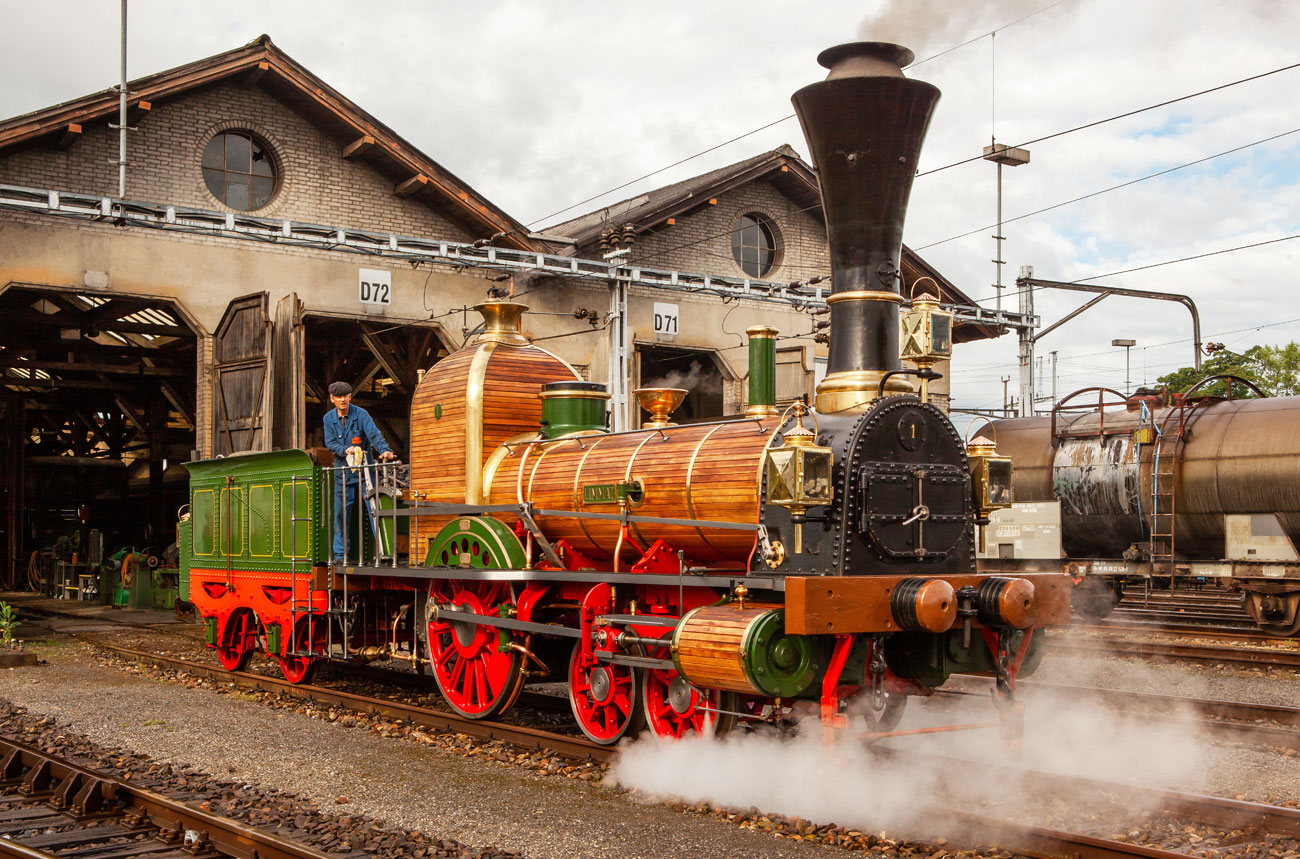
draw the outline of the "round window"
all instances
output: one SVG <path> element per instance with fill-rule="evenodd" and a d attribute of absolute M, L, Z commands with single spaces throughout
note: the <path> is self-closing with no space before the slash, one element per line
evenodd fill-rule
<path fill-rule="evenodd" d="M 732 244 L 733 258 L 745 274 L 754 278 L 764 277 L 773 270 L 776 253 L 776 243 L 772 227 L 766 219 L 757 214 L 747 214 L 740 217 L 732 233 Z"/>
<path fill-rule="evenodd" d="M 229 131 L 215 135 L 206 145 L 202 158 L 202 172 L 207 189 L 226 207 L 239 211 L 252 211 L 268 205 L 276 189 L 278 173 L 270 147 L 245 131 Z"/>

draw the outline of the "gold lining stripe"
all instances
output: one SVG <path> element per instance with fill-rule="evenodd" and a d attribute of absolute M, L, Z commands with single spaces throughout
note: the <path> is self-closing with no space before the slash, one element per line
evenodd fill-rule
<path fill-rule="evenodd" d="M 493 342 L 482 343 L 473 357 L 466 382 L 465 417 L 465 502 L 469 504 L 480 504 L 482 490 L 484 393 L 485 379 L 490 360 L 497 344 Z"/>
<path fill-rule="evenodd" d="M 581 473 L 585 465 L 586 460 L 600 443 L 611 436 L 604 435 L 591 443 L 579 461 L 574 473 L 572 506 L 575 511 L 582 510 L 582 494 L 580 490 Z M 579 518 L 578 523 L 589 544 L 597 553 L 601 551 L 599 545 L 591 535 L 586 523 L 587 519 Z"/>
<path fill-rule="evenodd" d="M 887 291 L 869 291 L 861 290 L 830 294 L 826 299 L 826 303 L 830 305 L 841 302 L 854 301 L 884 301 L 893 302 L 901 305 L 904 301 L 900 294 Z"/>
<path fill-rule="evenodd" d="M 512 450 L 509 445 L 536 439 L 539 433 L 534 432 L 525 432 L 509 438 L 492 453 L 482 470 L 483 474 L 480 495 L 481 503 L 485 505 L 490 504 L 492 484 L 500 464 L 504 459 L 512 454 Z"/>
<path fill-rule="evenodd" d="M 756 505 L 756 524 L 762 524 L 763 502 L 763 482 L 765 478 L 765 470 L 767 459 L 767 452 L 771 447 L 777 436 L 780 435 L 783 422 L 778 418 L 762 449 L 762 454 L 759 459 L 755 485 L 757 494 Z M 755 530 L 753 548 L 752 546 L 747 564 L 747 571 L 752 572 L 752 564 L 758 541 L 758 532 Z M 759 429 L 763 429 L 761 423 Z"/>
<path fill-rule="evenodd" d="M 531 343 L 529 345 L 534 349 L 554 359 L 566 368 L 573 376 L 573 381 L 586 381 L 577 370 L 564 359 L 544 348 L 535 345 Z M 554 381 L 569 381 L 567 380 L 551 380 Z"/>
<path fill-rule="evenodd" d="M 709 431 L 698 443 L 690 458 L 686 474 L 685 489 L 687 513 L 689 519 L 697 519 L 693 503 L 692 496 L 693 469 L 700 451 L 706 442 L 727 424 L 720 424 Z M 712 550 L 725 557 L 725 553 L 721 552 L 708 538 L 701 527 L 695 525 L 695 529 L 701 538 Z"/>

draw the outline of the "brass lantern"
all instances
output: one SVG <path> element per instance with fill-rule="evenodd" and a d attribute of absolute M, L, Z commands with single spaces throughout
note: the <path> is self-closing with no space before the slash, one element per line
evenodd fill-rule
<path fill-rule="evenodd" d="M 832 465 L 833 459 L 831 448 L 816 445 L 814 433 L 803 426 L 802 419 L 807 409 L 801 405 L 795 405 L 796 425 L 782 434 L 782 446 L 767 450 L 766 468 L 767 498 L 769 503 L 788 508 L 795 527 L 794 554 L 802 552 L 802 524 L 805 520 L 808 507 L 827 505 L 833 501 Z"/>
<path fill-rule="evenodd" d="M 1014 501 L 1011 479 L 1012 465 L 1010 457 L 997 455 L 994 441 L 980 435 L 966 446 L 977 518 L 984 522 L 993 511 L 1010 507 Z M 984 551 L 984 525 L 980 524 L 979 536 L 980 551 Z"/>
<path fill-rule="evenodd" d="M 935 364 L 951 356 L 952 340 L 953 314 L 939 308 L 939 299 L 928 293 L 924 293 L 918 297 L 914 297 L 909 309 L 901 312 L 899 316 L 901 358 L 914 364 L 922 370 L 928 370 Z M 928 378 L 922 375 L 921 398 L 928 401 Z"/>

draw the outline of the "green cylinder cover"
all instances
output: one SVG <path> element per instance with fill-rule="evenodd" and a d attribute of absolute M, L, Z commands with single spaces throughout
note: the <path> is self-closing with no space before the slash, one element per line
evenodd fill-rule
<path fill-rule="evenodd" d="M 541 424 L 541 430 L 549 439 L 580 431 L 603 431 L 606 426 L 606 402 L 609 397 L 604 385 L 598 383 L 575 381 L 566 381 L 543 384 L 541 395 L 543 402 Z"/>
<path fill-rule="evenodd" d="M 774 407 L 776 401 L 775 384 L 775 339 L 771 336 L 755 336 L 751 335 L 749 342 L 749 380 L 748 391 L 750 407 L 759 406 L 767 406 Z"/>
<path fill-rule="evenodd" d="M 772 697 L 791 698 L 798 696 L 810 686 L 821 670 L 819 649 L 812 638 L 801 635 L 786 634 L 783 609 L 774 609 L 750 624 L 742 643 L 745 669 L 751 684 Z"/>

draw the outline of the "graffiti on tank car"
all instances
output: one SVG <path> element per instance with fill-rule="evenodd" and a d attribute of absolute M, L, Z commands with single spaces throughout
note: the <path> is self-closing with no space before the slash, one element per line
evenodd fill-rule
<path fill-rule="evenodd" d="M 1129 433 L 1106 436 L 1063 440 L 1058 448 L 1053 465 L 1053 491 L 1071 515 L 1097 515 L 1136 514 L 1139 510 L 1138 487 L 1138 452 Z"/>

